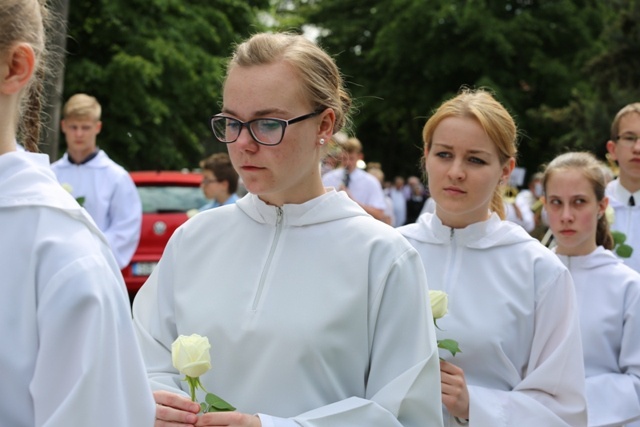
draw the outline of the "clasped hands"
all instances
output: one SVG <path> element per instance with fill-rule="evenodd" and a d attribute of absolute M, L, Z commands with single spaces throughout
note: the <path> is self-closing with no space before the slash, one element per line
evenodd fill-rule
<path fill-rule="evenodd" d="M 257 415 L 250 415 L 234 411 L 218 412 L 211 412 L 199 415 L 200 405 L 187 397 L 174 393 L 162 390 L 153 392 L 156 403 L 156 416 L 155 427 L 193 427 L 216 426 L 241 427 L 262 427 L 260 419 Z"/>

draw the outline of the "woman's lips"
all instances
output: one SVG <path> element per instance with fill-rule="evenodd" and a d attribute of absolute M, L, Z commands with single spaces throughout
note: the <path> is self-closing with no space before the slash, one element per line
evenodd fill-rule
<path fill-rule="evenodd" d="M 444 191 L 449 194 L 456 195 L 465 194 L 466 192 L 459 188 L 455 187 L 447 187 L 443 189 L 445 190 Z"/>
<path fill-rule="evenodd" d="M 254 171 L 262 169 L 264 169 L 259 167 L 251 165 L 246 165 L 241 167 L 241 169 L 248 171 Z"/>

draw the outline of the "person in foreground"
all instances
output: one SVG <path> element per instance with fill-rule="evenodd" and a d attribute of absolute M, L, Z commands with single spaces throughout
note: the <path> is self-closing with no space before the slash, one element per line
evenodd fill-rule
<path fill-rule="evenodd" d="M 0 355 L 0 425 L 13 427 L 48 426 L 144 427 L 153 425 L 155 406 L 132 325 L 130 308 L 122 277 L 106 240 L 89 216 L 61 186 L 50 168 L 48 155 L 16 151 L 16 128 L 21 125 L 20 139 L 30 151 L 36 151 L 39 132 L 39 96 L 41 84 L 37 77 L 43 68 L 44 42 L 43 18 L 47 10 L 36 0 L 0 0 L 0 237 L 0 340 L 4 343 Z"/>
<path fill-rule="evenodd" d="M 442 399 L 446 425 L 544 427 L 565 426 L 586 426 L 585 380 L 578 316 L 572 279 L 568 271 L 554 255 L 519 226 L 505 220 L 500 184 L 507 182 L 515 163 L 517 130 L 513 119 L 504 107 L 486 90 L 463 89 L 457 96 L 441 105 L 423 128 L 424 158 L 430 193 L 435 202 L 435 213 L 423 213 L 416 223 L 398 229 L 420 253 L 425 265 L 430 288 L 445 291 L 449 300 L 448 314 L 438 321 L 437 337 L 457 340 L 462 352 L 452 356 L 443 352 L 441 366 Z"/>
<path fill-rule="evenodd" d="M 162 259 L 133 302 L 134 320 L 158 406 L 156 425 L 239 426 L 442 426 L 437 348 L 424 270 L 417 252 L 394 229 L 371 217 L 344 192 L 323 188 L 318 166 L 327 142 L 345 123 L 351 102 L 334 61 L 315 44 L 296 34 L 257 34 L 238 46 L 228 68 L 224 86 L 222 112 L 210 119 L 215 138 L 227 144 L 230 157 L 250 193 L 234 204 L 202 212 L 182 225 L 170 239 Z M 187 385 L 172 364 L 171 344 L 180 335 L 205 335 L 211 343 L 212 370 L 200 377 L 203 386 L 238 408 L 235 412 L 197 414 L 199 407 L 186 396 Z"/>
<path fill-rule="evenodd" d="M 547 166 L 543 180 L 545 195 L 544 201 L 550 226 L 557 245 L 554 249 L 561 261 L 569 268 L 575 283 L 580 316 L 586 375 L 586 390 L 589 426 L 639 426 L 640 422 L 628 423 L 640 419 L 640 289 L 640 274 L 626 265 L 610 251 L 614 245 L 605 212 L 608 202 L 605 192 L 605 179 L 600 162 L 590 153 L 573 152 L 560 155 Z"/>

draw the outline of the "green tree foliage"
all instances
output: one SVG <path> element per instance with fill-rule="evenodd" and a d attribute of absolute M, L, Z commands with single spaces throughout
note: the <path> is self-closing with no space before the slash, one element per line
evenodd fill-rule
<path fill-rule="evenodd" d="M 616 113 L 627 104 L 640 101 L 640 34 L 640 1 L 618 0 L 607 3 L 608 7 L 603 9 L 603 19 L 606 25 L 595 47 L 595 52 L 583 65 L 585 79 L 574 87 L 570 101 L 561 108 L 540 110 L 541 118 L 558 126 L 560 130 L 552 140 L 555 150 L 560 151 L 567 149 L 583 149 L 592 151 L 602 158 L 606 155 L 605 143 L 610 137 L 610 124 Z"/>
<path fill-rule="evenodd" d="M 515 116 L 521 131 L 519 163 L 531 172 L 555 155 L 563 135 L 570 130 L 556 119 L 557 112 L 570 107 L 578 92 L 584 97 L 585 107 L 595 116 L 599 113 L 586 65 L 606 49 L 600 40 L 606 18 L 611 16 L 610 7 L 596 0 L 411 0 L 308 0 L 298 3 L 299 11 L 310 23 L 322 28 L 318 42 L 333 54 L 350 84 L 350 90 L 361 106 L 355 118 L 356 133 L 364 141 L 367 160 L 383 160 L 383 166 L 387 174 L 411 174 L 419 172 L 418 161 L 422 151 L 421 130 L 430 113 L 444 100 L 454 95 L 462 86 L 490 88 Z M 590 123 L 582 123 L 581 127 L 592 128 Z"/>
<path fill-rule="evenodd" d="M 234 43 L 258 29 L 256 14 L 259 8 L 268 7 L 268 0 L 102 0 L 79 0 L 71 3 L 68 27 L 69 34 L 64 96 L 65 100 L 74 93 L 83 92 L 96 96 L 103 106 L 103 129 L 97 142 L 115 160 L 129 169 L 167 169 L 197 166 L 204 152 L 203 144 L 212 142 L 207 119 L 219 110 L 221 83 L 225 64 Z"/>
<path fill-rule="evenodd" d="M 591 59 L 586 66 L 590 80 L 596 89 L 599 97 L 608 104 L 616 104 L 620 107 L 631 102 L 638 102 L 640 95 L 640 2 L 636 0 L 619 0 L 611 2 L 608 11 L 607 22 L 611 23 L 603 34 L 602 41 L 605 47 L 600 54 Z"/>

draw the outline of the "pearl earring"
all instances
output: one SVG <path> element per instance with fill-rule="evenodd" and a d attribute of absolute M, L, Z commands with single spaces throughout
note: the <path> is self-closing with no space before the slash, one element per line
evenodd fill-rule
<path fill-rule="evenodd" d="M 319 141 L 320 145 L 323 145 L 325 143 L 325 139 L 323 138 L 322 137 Z"/>

